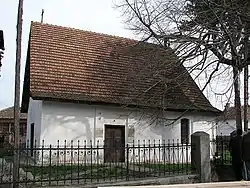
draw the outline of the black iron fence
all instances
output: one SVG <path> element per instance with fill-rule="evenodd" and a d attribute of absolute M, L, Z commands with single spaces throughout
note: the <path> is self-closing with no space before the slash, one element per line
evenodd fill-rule
<path fill-rule="evenodd" d="M 90 142 L 71 142 L 69 143 L 65 141 L 63 144 L 45 146 L 43 142 L 39 147 L 34 144 L 34 148 L 27 148 L 18 149 L 20 156 L 20 174 L 19 183 L 28 184 L 32 183 L 44 186 L 53 185 L 78 184 L 105 183 L 120 181 L 126 181 L 157 177 L 163 177 L 191 173 L 191 148 L 190 144 L 182 144 L 172 141 L 139 141 L 124 145 L 120 143 L 112 144 L 102 144 L 99 142 L 94 143 Z M 0 174 L 1 175 L 0 184 L 12 183 L 13 159 L 13 155 L 14 149 L 10 147 L 1 149 Z"/>
<path fill-rule="evenodd" d="M 230 140 L 230 136 L 217 136 L 216 139 L 212 140 L 211 143 L 211 151 L 214 158 L 214 161 L 216 165 L 231 165 L 232 160 L 230 152 L 229 144 Z"/>

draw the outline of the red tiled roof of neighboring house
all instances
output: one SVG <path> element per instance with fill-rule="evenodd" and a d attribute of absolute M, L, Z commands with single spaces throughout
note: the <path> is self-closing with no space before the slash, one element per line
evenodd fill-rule
<path fill-rule="evenodd" d="M 235 120 L 236 118 L 236 110 L 234 106 L 230 107 L 229 107 L 225 109 L 217 119 L 217 121 Z M 242 120 L 244 117 L 244 106 L 241 106 L 241 110 Z M 250 106 L 248 106 L 248 114 L 247 116 L 249 120 L 250 118 Z"/>
<path fill-rule="evenodd" d="M 163 107 L 166 109 L 181 110 L 197 110 L 215 112 L 220 111 L 213 107 L 202 93 L 185 68 L 177 63 L 177 58 L 170 48 L 163 47 L 152 43 L 140 42 L 135 40 L 71 28 L 32 22 L 29 43 L 24 83 L 24 90 L 22 104 L 22 108 L 27 111 L 27 104 L 30 96 L 35 99 L 48 100 L 65 100 L 70 101 L 99 103 L 151 107 Z"/>
<path fill-rule="evenodd" d="M 14 117 L 14 107 L 10 107 L 0 110 L 0 119 L 13 119 Z M 27 118 L 27 114 L 25 113 L 20 113 L 20 119 L 25 119 Z"/>

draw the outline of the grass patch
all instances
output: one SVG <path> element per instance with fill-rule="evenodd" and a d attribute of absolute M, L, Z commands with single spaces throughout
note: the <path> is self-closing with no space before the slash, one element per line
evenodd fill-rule
<path fill-rule="evenodd" d="M 141 164 L 139 165 L 140 167 L 152 169 L 154 171 L 165 172 L 163 171 L 168 172 L 191 172 L 191 164 L 154 164 L 148 163 L 150 164 L 144 163 L 146 164 Z"/>
<path fill-rule="evenodd" d="M 60 165 L 42 166 L 24 165 L 22 165 L 22 167 L 24 170 L 25 171 L 30 172 L 34 175 L 36 176 L 40 176 L 46 174 L 54 175 L 57 174 L 62 175 L 71 173 L 84 172 L 89 170 L 90 171 L 95 169 L 98 168 L 98 166 L 94 166 L 87 165 L 89 166 L 81 165 Z M 100 165 L 99 167 L 100 168 Z"/>
<path fill-rule="evenodd" d="M 224 150 L 223 153 L 219 153 L 217 158 L 216 158 L 214 162 L 216 166 L 217 165 L 231 165 L 232 163 L 231 159 L 232 160 L 230 151 L 228 150 Z"/>
<path fill-rule="evenodd" d="M 13 150 L 4 148 L 0 148 L 0 158 L 2 158 L 8 156 L 13 156 L 14 152 Z"/>
<path fill-rule="evenodd" d="M 150 177 L 156 177 L 163 176 L 167 174 L 178 174 L 185 173 L 189 174 L 191 171 L 191 164 L 130 164 L 129 168 L 122 164 L 119 165 L 101 164 L 98 165 L 94 164 L 92 165 L 64 165 L 44 166 L 22 165 L 21 166 L 25 172 L 31 172 L 36 180 L 46 180 L 48 179 L 56 181 L 60 181 L 74 179 L 88 180 L 99 181 L 115 179 L 125 179 L 127 178 L 132 179 Z"/>
<path fill-rule="evenodd" d="M 54 180 L 75 179 L 79 178 L 86 179 L 106 179 L 114 177 L 114 178 L 121 177 L 125 177 L 127 173 L 127 172 L 126 168 L 122 168 L 121 166 L 95 165 L 64 165 L 44 166 L 22 165 L 23 170 L 27 172 L 31 172 L 35 178 L 42 179 L 47 179 L 49 178 Z"/>

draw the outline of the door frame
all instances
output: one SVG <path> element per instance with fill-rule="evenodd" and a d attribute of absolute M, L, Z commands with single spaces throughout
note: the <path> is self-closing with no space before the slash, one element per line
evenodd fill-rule
<path fill-rule="evenodd" d="M 124 161 L 122 162 L 118 162 L 120 163 L 124 163 L 126 160 L 125 154 L 126 138 L 126 125 L 122 125 L 108 124 L 104 124 L 103 138 L 104 142 L 104 149 L 103 153 L 104 151 L 103 155 L 104 153 L 103 157 L 104 157 L 103 159 L 105 163 L 105 142 L 106 138 L 105 140 L 106 129 L 107 127 L 118 128 L 122 128 L 123 130 L 123 137 L 124 141 L 123 139 L 124 149 L 124 153 L 123 151 L 124 155 Z"/>
<path fill-rule="evenodd" d="M 30 125 L 30 144 L 29 142 L 30 146 L 29 145 L 30 149 L 31 155 L 33 158 L 34 152 L 34 148 L 36 147 L 34 141 L 35 143 L 35 125 L 36 124 L 32 123 Z"/>
<path fill-rule="evenodd" d="M 124 132 L 125 136 L 124 134 L 125 142 L 125 146 L 127 143 L 127 125 L 116 124 L 104 123 L 103 126 L 103 141 L 105 141 L 105 135 L 106 129 L 104 129 L 108 126 L 120 127 L 124 127 Z"/>

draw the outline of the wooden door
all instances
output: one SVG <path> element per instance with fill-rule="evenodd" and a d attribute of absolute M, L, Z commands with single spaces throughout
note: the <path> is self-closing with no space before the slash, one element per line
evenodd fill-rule
<path fill-rule="evenodd" d="M 112 163 L 119 162 L 125 162 L 125 126 L 121 126 L 105 125 L 105 141 L 104 158 L 104 162 L 114 162 Z"/>

